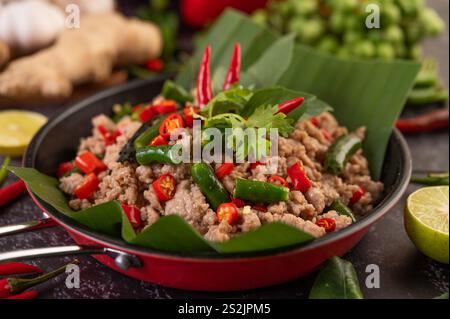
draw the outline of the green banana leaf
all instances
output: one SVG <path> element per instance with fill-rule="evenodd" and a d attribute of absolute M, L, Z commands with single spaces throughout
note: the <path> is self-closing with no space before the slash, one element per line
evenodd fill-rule
<path fill-rule="evenodd" d="M 333 107 L 335 115 L 340 122 L 352 130 L 364 125 L 367 129 L 367 137 L 364 144 L 364 150 L 370 164 L 372 176 L 377 180 L 380 176 L 387 144 L 395 122 L 401 111 L 420 67 L 418 63 L 407 61 L 388 61 L 345 60 L 321 53 L 310 48 L 296 43 L 292 36 L 279 37 L 271 31 L 254 23 L 248 16 L 233 10 L 227 10 L 198 43 L 196 53 L 181 71 L 176 80 L 177 83 L 189 89 L 194 86 L 199 63 L 206 43 L 212 46 L 212 72 L 214 81 L 221 80 L 221 75 L 228 66 L 234 43 L 238 42 L 242 45 L 243 59 L 243 68 L 242 83 L 253 84 L 259 87 L 278 85 L 297 91 L 309 92 Z"/>
<path fill-rule="evenodd" d="M 363 299 L 364 297 L 359 285 L 359 281 L 355 270 L 352 264 L 338 257 L 334 256 L 328 260 L 320 271 L 316 278 L 309 296 L 310 299 Z"/>
<path fill-rule="evenodd" d="M 9 167 L 9 170 L 24 181 L 36 196 L 62 213 L 94 231 L 117 238 L 121 238 L 126 242 L 139 246 L 170 252 L 185 253 L 238 253 L 268 250 L 294 245 L 306 244 L 315 238 L 310 235 L 290 226 L 280 223 L 273 223 L 264 225 L 256 230 L 240 235 L 226 242 L 218 243 L 205 240 L 202 236 L 180 217 L 176 215 L 162 217 L 154 224 L 137 234 L 127 218 L 118 201 L 112 201 L 79 211 L 74 211 L 67 205 L 67 199 L 58 187 L 58 180 L 54 178 L 41 173 L 34 168 Z"/>

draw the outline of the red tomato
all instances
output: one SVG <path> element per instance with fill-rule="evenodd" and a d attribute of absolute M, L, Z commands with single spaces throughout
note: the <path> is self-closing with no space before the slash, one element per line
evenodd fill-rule
<path fill-rule="evenodd" d="M 252 206 L 253 209 L 261 212 L 267 212 L 268 210 L 266 206 L 258 204 L 256 204 Z"/>
<path fill-rule="evenodd" d="M 100 182 L 97 177 L 94 173 L 90 173 L 90 174 L 86 176 L 81 184 L 77 186 L 74 192 L 78 199 L 86 199 L 92 196 L 97 189 Z"/>
<path fill-rule="evenodd" d="M 62 176 L 74 168 L 74 166 L 72 162 L 62 162 L 64 163 L 60 163 L 58 168 L 57 173 L 58 177 L 60 177 Z"/>
<path fill-rule="evenodd" d="M 165 138 L 160 135 L 159 135 L 153 139 L 150 143 L 150 146 L 156 146 L 167 145 L 169 144 L 166 138 Z"/>
<path fill-rule="evenodd" d="M 245 206 L 245 202 L 241 199 L 237 198 L 233 198 L 232 201 L 233 204 L 238 208 L 243 208 Z"/>
<path fill-rule="evenodd" d="M 329 232 L 333 232 L 336 228 L 336 223 L 334 219 L 330 218 L 322 218 L 316 221 L 316 223 L 317 226 L 324 228 L 327 233 Z"/>
<path fill-rule="evenodd" d="M 164 67 L 164 61 L 163 61 L 160 59 L 152 59 L 145 62 L 145 65 L 148 70 L 155 72 L 160 72 Z"/>
<path fill-rule="evenodd" d="M 231 202 L 230 203 L 226 203 L 220 204 L 218 208 L 217 209 L 217 216 L 220 223 L 224 220 L 228 223 L 228 224 L 233 225 L 237 223 L 239 216 L 238 210 L 236 206 L 236 205 Z"/>
<path fill-rule="evenodd" d="M 107 169 L 107 167 L 97 156 L 90 152 L 84 152 L 76 157 L 75 162 L 76 167 L 82 171 L 83 173 L 88 174 L 93 172 L 98 173 Z"/>
<path fill-rule="evenodd" d="M 188 106 L 183 109 L 183 113 L 185 121 L 187 127 L 193 127 L 193 123 L 194 119 L 193 115 L 199 113 L 199 108 L 192 106 Z"/>
<path fill-rule="evenodd" d="M 294 189 L 298 190 L 302 192 L 306 192 L 312 185 L 312 183 L 306 174 L 303 167 L 300 162 L 298 162 L 293 165 L 287 169 L 288 176 L 290 177 L 292 185 L 293 185 Z"/>
<path fill-rule="evenodd" d="M 145 107 L 140 114 L 139 117 L 142 122 L 147 122 L 154 118 L 157 114 L 155 110 L 152 105 L 149 105 Z"/>
<path fill-rule="evenodd" d="M 163 174 L 156 180 L 152 183 L 152 186 L 157 196 L 160 201 L 167 201 L 171 199 L 174 195 L 176 191 L 175 179 L 174 178 L 171 174 Z"/>
<path fill-rule="evenodd" d="M 125 213 L 133 228 L 137 229 L 141 227 L 142 226 L 141 213 L 141 212 L 137 207 L 124 204 L 121 205 Z"/>
<path fill-rule="evenodd" d="M 168 116 L 162 123 L 159 130 L 161 136 L 162 136 L 168 139 L 173 131 L 177 130 L 176 129 L 185 127 L 183 119 L 178 113 L 174 113 L 174 114 Z"/>
<path fill-rule="evenodd" d="M 159 114 L 165 114 L 175 112 L 177 106 L 176 101 L 172 100 L 165 100 L 153 106 L 153 107 L 155 111 Z"/>
<path fill-rule="evenodd" d="M 225 163 L 223 164 L 217 168 L 215 173 L 218 178 L 221 179 L 227 175 L 231 174 L 234 168 L 234 164 L 232 163 Z"/>
<path fill-rule="evenodd" d="M 273 175 L 269 177 L 268 182 L 271 183 L 282 186 L 289 188 L 290 186 L 288 182 L 282 177 L 277 175 Z"/>
<path fill-rule="evenodd" d="M 352 205 L 358 202 L 362 197 L 365 193 L 365 192 L 364 188 L 360 187 L 359 188 L 359 189 L 352 194 L 352 198 L 350 200 L 350 204 Z"/>

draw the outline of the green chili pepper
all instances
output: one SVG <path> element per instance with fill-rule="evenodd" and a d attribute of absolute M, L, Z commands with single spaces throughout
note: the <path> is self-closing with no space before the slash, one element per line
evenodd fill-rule
<path fill-rule="evenodd" d="M 8 171 L 7 167 L 8 167 L 11 161 L 11 159 L 10 157 L 6 157 L 4 160 L 2 165 L 0 169 L 0 187 L 2 186 L 6 179 L 8 175 Z"/>
<path fill-rule="evenodd" d="M 179 164 L 180 162 L 177 152 L 177 148 L 171 145 L 164 145 L 160 146 L 146 146 L 136 149 L 136 158 L 137 162 L 141 165 L 148 165 L 152 163 L 173 164 Z"/>
<path fill-rule="evenodd" d="M 339 215 L 343 215 L 347 216 L 351 218 L 353 222 L 356 222 L 356 220 L 355 216 L 350 208 L 343 203 L 340 199 L 337 199 L 330 205 L 328 210 L 332 210 L 336 211 Z"/>
<path fill-rule="evenodd" d="M 331 173 L 336 174 L 340 174 L 344 169 L 346 163 L 356 151 L 362 147 L 362 140 L 357 136 L 353 134 L 347 134 L 349 135 L 344 135 L 337 139 L 328 151 L 325 161 L 325 170 Z"/>
<path fill-rule="evenodd" d="M 275 184 L 258 181 L 249 180 L 238 178 L 236 181 L 236 186 L 233 197 L 257 203 L 277 203 L 281 201 L 287 201 L 289 197 L 289 189 L 286 187 L 275 185 Z"/>
<path fill-rule="evenodd" d="M 193 96 L 188 93 L 184 88 L 176 84 L 172 81 L 169 80 L 165 82 L 165 83 L 162 90 L 162 95 L 167 99 L 175 100 L 177 102 L 181 104 L 185 104 L 187 102 L 193 102 Z"/>
<path fill-rule="evenodd" d="M 216 176 L 211 166 L 205 163 L 197 163 L 192 166 L 191 173 L 194 181 L 208 200 L 214 210 L 216 210 L 219 205 L 223 203 L 230 202 L 230 198 L 227 192 L 222 184 Z"/>
<path fill-rule="evenodd" d="M 430 186 L 434 186 L 449 185 L 449 173 L 445 173 L 435 174 L 431 173 L 424 177 L 420 177 L 414 176 L 411 178 L 411 182 L 414 183 Z"/>
<path fill-rule="evenodd" d="M 155 137 L 159 135 L 159 129 L 160 125 L 162 122 L 167 116 L 167 115 L 164 116 L 159 118 L 154 121 L 150 127 L 149 127 L 141 134 L 134 140 L 134 146 L 136 149 L 141 148 L 148 145 Z"/>

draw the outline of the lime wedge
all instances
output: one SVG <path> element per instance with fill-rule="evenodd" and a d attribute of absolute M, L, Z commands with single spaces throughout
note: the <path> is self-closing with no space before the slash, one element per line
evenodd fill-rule
<path fill-rule="evenodd" d="M 435 187 L 428 187 L 422 188 L 413 193 L 408 197 L 404 217 L 405 228 L 410 238 L 420 251 L 431 258 L 440 262 L 449 264 L 449 186 L 437 186 Z"/>
<path fill-rule="evenodd" d="M 21 156 L 34 135 L 47 121 L 46 117 L 38 113 L 28 111 L 14 110 L 9 110 L 5 111 L 0 111 L 0 155 Z"/>

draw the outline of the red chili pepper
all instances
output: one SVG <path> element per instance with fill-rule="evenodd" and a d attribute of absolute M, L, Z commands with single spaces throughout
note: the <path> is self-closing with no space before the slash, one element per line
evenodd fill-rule
<path fill-rule="evenodd" d="M 200 109 L 206 106 L 213 96 L 212 83 L 210 69 L 210 63 L 211 47 L 207 46 L 205 49 L 200 66 L 197 81 L 197 101 L 199 105 Z"/>
<path fill-rule="evenodd" d="M 289 100 L 280 104 L 279 104 L 277 113 L 282 113 L 287 114 L 295 109 L 301 105 L 304 101 L 304 97 L 300 97 L 290 100 Z"/>
<path fill-rule="evenodd" d="M 78 199 L 86 199 L 92 196 L 93 194 L 97 189 L 100 182 L 95 174 L 96 173 L 90 173 L 90 174 L 86 176 L 81 184 L 77 186 L 74 192 Z"/>
<path fill-rule="evenodd" d="M 196 107 L 192 106 L 188 106 L 183 109 L 183 112 L 184 118 L 186 125 L 186 126 L 191 128 L 193 127 L 194 115 L 199 113 L 199 109 Z"/>
<path fill-rule="evenodd" d="M 153 139 L 150 143 L 149 145 L 152 146 L 156 146 L 167 145 L 169 144 L 166 138 L 165 138 L 160 135 L 159 135 Z"/>
<path fill-rule="evenodd" d="M 329 133 L 327 129 L 323 128 L 322 127 L 321 131 L 323 135 L 328 141 L 332 141 L 332 137 L 330 133 Z"/>
<path fill-rule="evenodd" d="M 14 296 L 18 297 L 18 294 L 20 294 L 27 289 L 41 283 L 46 281 L 56 276 L 65 272 L 67 265 L 63 266 L 53 271 L 39 276 L 34 278 L 29 279 L 15 278 L 8 278 L 0 279 L 0 299 L 8 298 Z"/>
<path fill-rule="evenodd" d="M 74 164 L 71 162 L 64 162 L 59 164 L 57 172 L 58 177 L 62 177 L 65 174 L 70 171 L 74 168 Z"/>
<path fill-rule="evenodd" d="M 121 205 L 125 213 L 133 228 L 138 229 L 142 226 L 141 213 L 141 212 L 137 207 L 124 204 Z"/>
<path fill-rule="evenodd" d="M 37 298 L 39 294 L 38 291 L 34 290 L 30 290 L 32 291 L 26 291 L 6 298 L 6 299 L 13 300 L 22 300 L 35 299 Z"/>
<path fill-rule="evenodd" d="M 231 174 L 234 168 L 234 164 L 232 163 L 224 163 L 217 168 L 215 173 L 218 178 L 221 179 L 227 175 Z"/>
<path fill-rule="evenodd" d="M 259 162 L 261 161 L 257 161 L 253 163 L 250 163 L 250 167 L 249 165 L 250 170 L 252 170 L 259 166 L 265 166 L 266 164 Z"/>
<path fill-rule="evenodd" d="M 10 202 L 18 197 L 25 191 L 26 187 L 25 183 L 21 180 L 12 183 L 0 189 L 0 206 L 2 206 Z"/>
<path fill-rule="evenodd" d="M 251 207 L 255 210 L 262 212 L 267 212 L 268 210 L 268 208 L 266 206 L 258 204 L 255 204 Z"/>
<path fill-rule="evenodd" d="M 290 177 L 292 185 L 293 185 L 294 189 L 298 190 L 302 192 L 306 192 L 312 185 L 312 184 L 300 162 L 298 162 L 293 165 L 287 169 L 288 176 Z"/>
<path fill-rule="evenodd" d="M 239 208 L 243 208 L 245 206 L 245 202 L 241 199 L 237 198 L 234 198 L 233 197 L 232 202 L 235 206 Z"/>
<path fill-rule="evenodd" d="M 76 167 L 82 171 L 83 173 L 88 174 L 93 172 L 98 173 L 107 169 L 107 167 L 96 155 L 88 151 L 81 154 L 76 157 L 75 162 Z"/>
<path fill-rule="evenodd" d="M 164 68 L 164 61 L 160 59 L 152 59 L 145 62 L 145 64 L 146 68 L 151 71 L 155 72 L 159 72 L 163 70 Z"/>
<path fill-rule="evenodd" d="M 152 183 L 152 186 L 157 196 L 160 201 L 167 201 L 173 198 L 174 195 L 176 191 L 175 179 L 174 178 L 171 174 L 163 174 L 156 180 Z"/>
<path fill-rule="evenodd" d="M 350 204 L 352 205 L 358 202 L 362 197 L 365 193 L 366 192 L 362 187 L 358 187 L 360 188 L 352 194 L 352 198 L 350 200 Z"/>
<path fill-rule="evenodd" d="M 183 118 L 177 113 L 173 113 L 175 114 L 170 115 L 162 122 L 160 127 L 159 132 L 161 136 L 167 139 L 170 138 L 171 133 L 177 129 L 179 128 L 183 128 L 185 127 Z"/>
<path fill-rule="evenodd" d="M 147 122 L 154 118 L 157 114 L 156 110 L 154 109 L 152 105 L 147 105 L 149 106 L 144 107 L 142 111 L 140 112 L 139 117 L 142 122 Z"/>
<path fill-rule="evenodd" d="M 166 114 L 170 113 L 175 112 L 177 108 L 177 104 L 176 101 L 172 100 L 165 100 L 153 106 L 153 107 L 155 111 L 159 114 Z"/>
<path fill-rule="evenodd" d="M 271 183 L 283 186 L 289 188 L 290 188 L 290 186 L 288 182 L 282 177 L 277 175 L 273 175 L 269 177 L 268 182 Z"/>
<path fill-rule="evenodd" d="M 39 267 L 32 265 L 16 262 L 9 262 L 11 263 L 0 264 L 0 276 L 12 275 L 19 274 L 42 273 L 43 271 Z"/>
<path fill-rule="evenodd" d="M 320 119 L 317 117 L 313 117 L 309 120 L 314 126 L 318 127 L 320 124 Z"/>
<path fill-rule="evenodd" d="M 239 216 L 238 210 L 236 206 L 231 202 L 229 203 L 223 203 L 218 206 L 217 211 L 217 215 L 219 222 L 221 222 L 225 220 L 229 225 L 233 225 L 237 223 Z"/>
<path fill-rule="evenodd" d="M 434 131 L 449 128 L 449 108 L 440 108 L 442 109 L 433 110 L 419 116 L 411 118 L 400 119 L 396 121 L 396 126 L 401 132 L 406 133 L 420 133 Z"/>
<path fill-rule="evenodd" d="M 226 76 L 223 88 L 224 91 L 230 89 L 230 87 L 234 84 L 239 83 L 240 79 L 241 63 L 241 47 L 239 43 L 236 43 L 234 47 L 232 56 L 229 67 L 228 72 Z"/>
<path fill-rule="evenodd" d="M 336 222 L 334 219 L 330 218 L 322 218 L 316 221 L 316 223 L 317 226 L 324 228 L 327 233 L 329 232 L 333 232 L 336 228 Z"/>
<path fill-rule="evenodd" d="M 105 142 L 105 145 L 108 146 L 116 143 L 116 139 L 121 135 L 121 132 L 118 130 L 111 132 L 104 126 L 102 125 L 98 125 L 97 128 L 102 136 Z"/>

